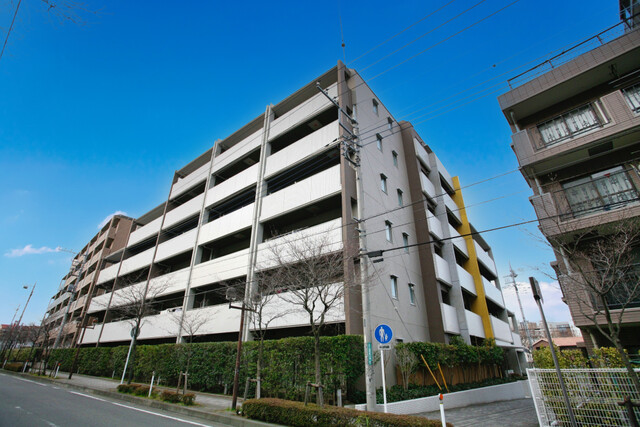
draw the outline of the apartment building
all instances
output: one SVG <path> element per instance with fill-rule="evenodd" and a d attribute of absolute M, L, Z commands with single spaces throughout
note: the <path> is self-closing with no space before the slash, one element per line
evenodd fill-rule
<path fill-rule="evenodd" d="M 623 22 L 515 78 L 518 86 L 498 98 L 500 106 L 513 132 L 511 146 L 515 153 L 522 173 L 534 193 L 530 200 L 540 221 L 539 228 L 554 248 L 557 259 L 552 265 L 557 272 L 565 301 L 568 305 L 575 325 L 580 328 L 588 348 L 611 344 L 602 337 L 589 317 L 604 306 L 591 300 L 592 294 L 579 290 L 585 279 L 570 263 L 571 255 L 562 249 L 567 242 L 577 242 L 576 237 L 593 242 L 611 232 L 610 226 L 640 216 L 639 190 L 640 130 L 640 33 L 622 9 Z M 622 319 L 621 340 L 629 350 L 635 352 L 639 349 L 640 300 L 632 295 Z M 609 298 L 607 303 L 615 321 L 620 318 L 621 300 L 630 296 L 627 292 L 626 296 Z M 592 260 L 591 265 L 581 271 L 596 272 L 603 267 Z M 607 324 L 603 316 L 595 320 L 601 325 Z M 638 2 L 622 2 L 628 8 Z M 584 52 L 585 45 L 592 49 Z"/>
<path fill-rule="evenodd" d="M 133 219 L 123 215 L 114 215 L 87 244 L 83 249 L 74 256 L 70 270 L 62 279 L 57 292 L 51 299 L 48 305 L 44 321 L 51 346 L 58 340 L 58 346 L 72 346 L 78 341 L 80 331 L 79 327 L 88 309 L 92 297 L 103 294 L 106 290 L 95 286 L 100 271 L 107 256 L 124 247 L 133 223 Z"/>
<path fill-rule="evenodd" d="M 165 201 L 137 219 L 124 248 L 108 255 L 95 285 L 108 291 L 92 299 L 89 312 L 98 323 L 85 333 L 82 345 L 120 345 L 130 341 L 131 323 L 114 309 L 126 299 L 121 296 L 130 289 L 161 289 L 152 302 L 154 313 L 146 318 L 138 339 L 142 343 L 177 342 L 186 334 L 173 324 L 176 312 L 202 312 L 207 320 L 196 332 L 196 341 L 237 340 L 241 310 L 230 309 L 224 290 L 232 284 L 250 284 L 257 271 L 270 267 L 269 250 L 292 240 L 323 236 L 327 252 L 359 250 L 358 233 L 366 229 L 367 246 L 362 252 L 384 250 L 383 257 L 372 258 L 367 286 L 371 305 L 372 325 L 387 324 L 393 329 L 395 341 L 446 341 L 455 334 L 474 344 L 491 337 L 507 349 L 517 370 L 517 352 L 522 346 L 513 314 L 506 310 L 490 246 L 469 222 L 458 178 L 451 175 L 409 122 L 397 122 L 356 71 L 339 64 L 279 103 L 267 106 L 265 112 L 174 173 Z M 343 302 L 328 313 L 326 333 L 363 334 L 362 295 L 357 283 L 361 257 L 347 256 L 336 289 L 344 292 Z M 271 338 L 309 333 L 309 319 L 283 298 L 278 307 L 287 314 L 269 326 Z M 345 155 L 351 134 L 357 135 L 362 195 L 359 200 L 354 165 Z M 360 207 L 365 218 L 357 218 Z"/>

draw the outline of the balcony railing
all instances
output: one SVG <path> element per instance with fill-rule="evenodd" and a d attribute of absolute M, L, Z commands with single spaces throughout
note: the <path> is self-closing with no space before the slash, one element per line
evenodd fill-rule
<path fill-rule="evenodd" d="M 537 126 L 541 136 L 543 148 L 551 146 L 576 136 L 583 133 L 602 126 L 602 122 L 592 104 L 587 104 L 569 111 Z"/>
<path fill-rule="evenodd" d="M 563 189 L 554 193 L 554 200 L 561 220 L 583 217 L 597 213 L 619 209 L 632 204 L 638 203 L 639 199 L 638 192 L 627 170 L 620 166 L 615 168 L 600 172 L 587 177 L 562 184 Z"/>

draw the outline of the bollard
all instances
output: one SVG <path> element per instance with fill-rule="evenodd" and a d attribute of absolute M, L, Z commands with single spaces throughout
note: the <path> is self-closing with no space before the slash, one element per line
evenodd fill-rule
<path fill-rule="evenodd" d="M 151 397 L 152 392 L 153 388 L 153 385 L 155 377 L 155 371 L 153 371 L 152 376 L 152 377 L 149 390 L 148 397 Z"/>
<path fill-rule="evenodd" d="M 442 426 L 442 427 L 446 427 L 445 415 L 444 411 L 443 400 L 443 396 L 442 392 L 439 396 L 440 403 L 439 403 Z"/>
<path fill-rule="evenodd" d="M 342 407 L 342 394 L 341 389 L 337 389 L 337 405 L 338 407 Z"/>

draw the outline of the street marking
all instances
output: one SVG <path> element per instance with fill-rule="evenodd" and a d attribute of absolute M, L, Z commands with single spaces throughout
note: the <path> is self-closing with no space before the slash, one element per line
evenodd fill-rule
<path fill-rule="evenodd" d="M 27 382 L 39 385 L 45 387 L 46 387 L 46 385 L 38 382 L 25 379 L 24 378 L 14 377 L 16 379 Z"/>
<path fill-rule="evenodd" d="M 85 397 L 93 399 L 100 401 L 106 402 L 106 400 L 93 396 L 77 392 L 71 391 L 70 392 L 70 393 Z"/>
<path fill-rule="evenodd" d="M 146 413 L 173 420 L 198 426 L 205 427 L 212 427 L 209 425 L 191 421 L 175 417 L 170 416 L 149 411 L 134 407 L 114 402 L 109 402 L 115 405 L 134 410 Z"/>

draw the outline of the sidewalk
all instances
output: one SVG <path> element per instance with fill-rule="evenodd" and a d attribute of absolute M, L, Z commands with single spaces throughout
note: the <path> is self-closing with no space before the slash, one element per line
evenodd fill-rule
<path fill-rule="evenodd" d="M 237 427 L 271 427 L 277 425 L 253 420 L 236 415 L 228 410 L 231 406 L 232 398 L 228 396 L 224 396 L 187 390 L 196 394 L 196 405 L 192 406 L 179 405 L 117 392 L 116 387 L 120 384 L 119 380 L 75 374 L 68 380 L 68 372 L 59 372 L 56 379 L 29 374 L 25 374 L 2 370 L 4 374 L 19 376 L 33 381 L 45 383 L 53 383 L 59 386 L 76 389 L 96 395 L 148 407 L 186 415 L 226 425 Z M 153 389 L 175 391 L 175 388 L 159 387 Z M 241 406 L 242 399 L 238 399 L 238 406 Z"/>
<path fill-rule="evenodd" d="M 530 397 L 524 399 L 520 399 L 475 405 L 452 409 L 445 409 L 446 421 L 451 423 L 457 427 L 471 426 L 476 427 L 492 427 L 496 426 L 507 427 L 535 427 L 539 425 L 533 401 Z M 416 415 L 432 419 L 439 419 L 440 415 L 439 411 L 421 413 Z"/>

